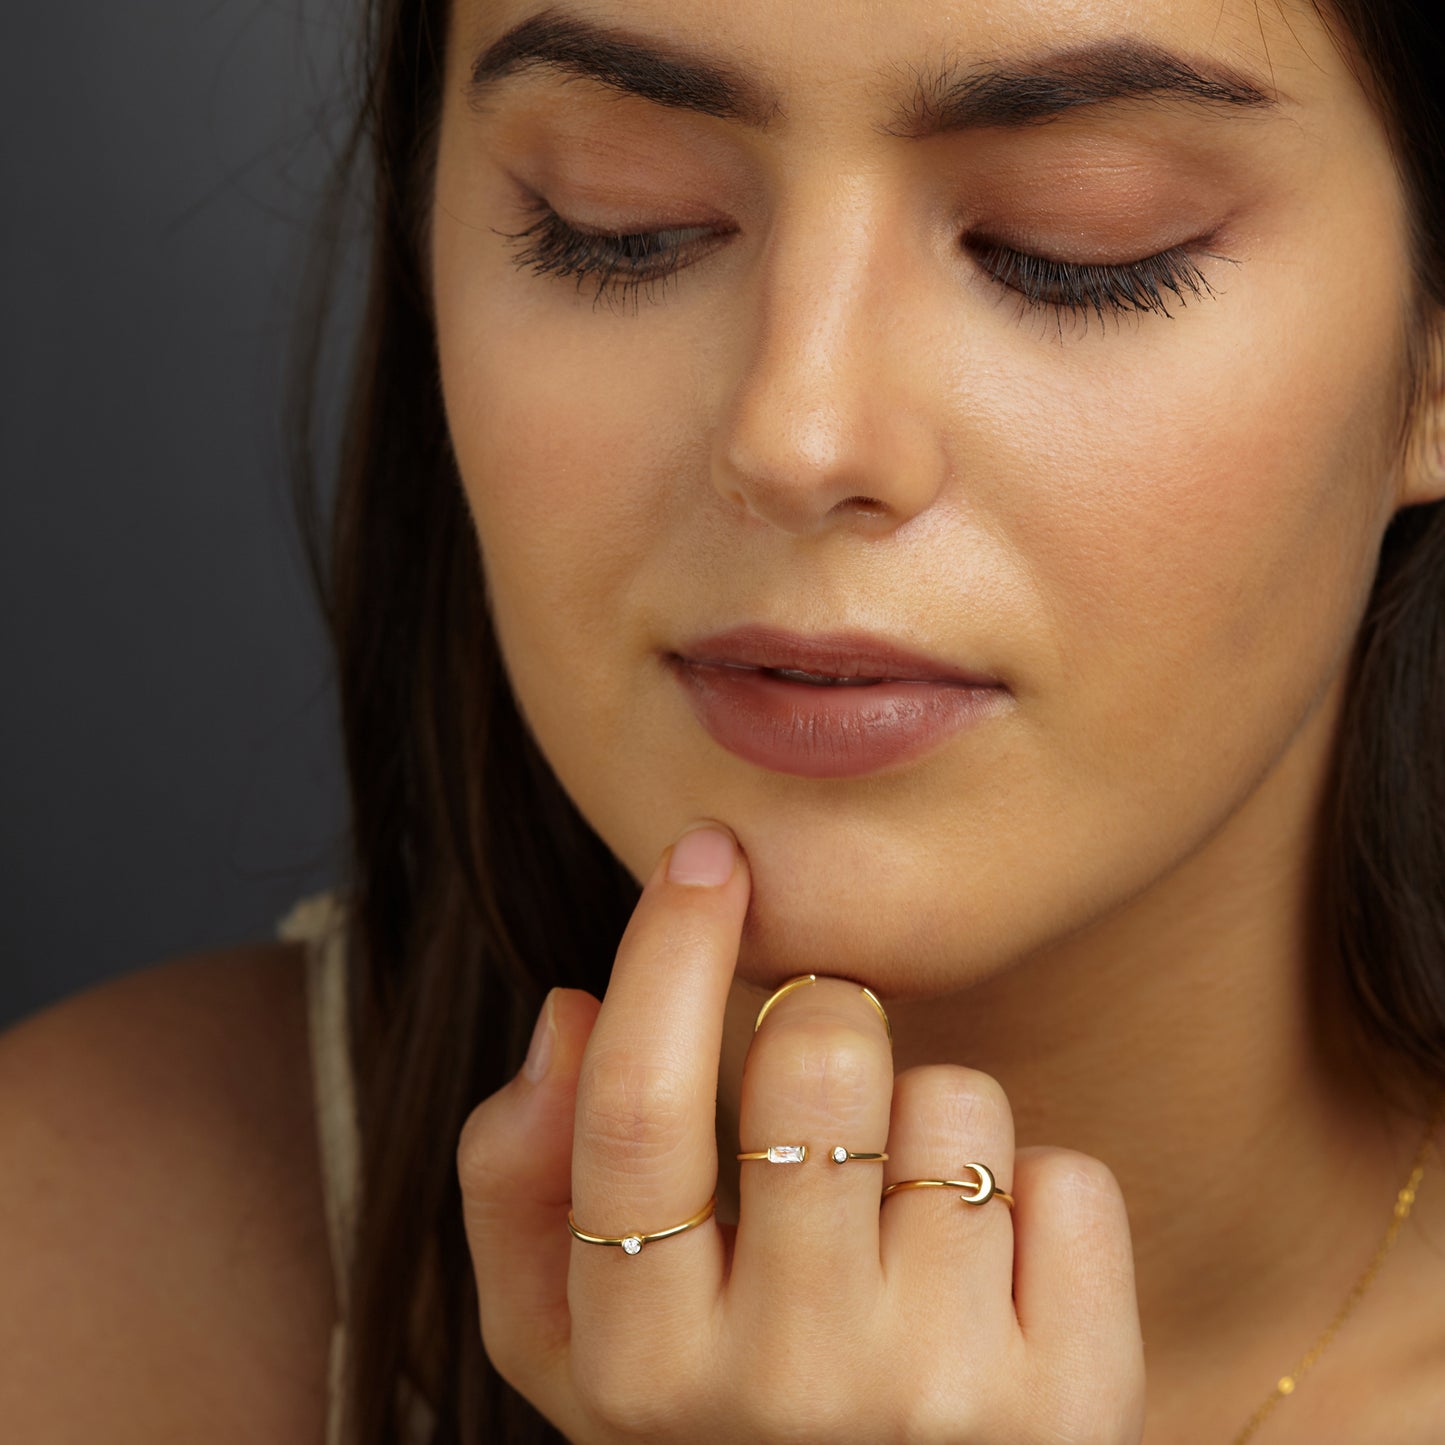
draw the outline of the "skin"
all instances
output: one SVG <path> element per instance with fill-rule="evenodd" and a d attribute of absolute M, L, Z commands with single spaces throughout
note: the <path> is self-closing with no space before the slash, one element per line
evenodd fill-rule
<path fill-rule="evenodd" d="M 638 1366 L 737 1404 L 768 1359 L 723 1352 L 730 1374 L 705 1386 L 678 1361 L 677 1339 L 749 1331 L 866 1416 L 882 1377 L 919 1387 L 911 1325 L 881 1331 L 854 1368 L 819 1366 L 787 1341 L 839 1342 L 852 1286 L 769 1298 L 765 1266 L 849 1271 L 877 1245 L 889 1300 L 942 1314 L 1050 1259 L 1056 1294 L 1035 1280 L 1042 1375 L 1004 1348 L 996 1396 L 957 1362 L 1005 1336 L 933 1338 L 949 1439 L 1034 1439 L 1016 1383 L 1064 1375 L 1129 1438 L 1174 1445 L 1226 1439 L 1325 1327 L 1380 1237 L 1421 1133 L 1350 1045 L 1315 908 L 1310 864 L 1349 656 L 1390 516 L 1445 492 L 1438 389 L 1398 445 L 1408 283 L 1405 205 L 1380 119 L 1310 6 L 890 0 L 889 5 L 613 0 L 584 12 L 650 37 L 671 37 L 767 79 L 788 114 L 764 132 L 543 74 L 510 80 L 478 108 L 464 94 L 471 57 L 537 7 L 462 2 L 451 17 L 430 252 L 443 395 L 509 677 L 542 749 L 585 817 L 641 882 L 690 821 L 724 821 L 746 857 L 723 892 L 650 885 L 604 1003 L 555 994 L 543 1021 L 553 1067 L 540 1084 L 522 1078 L 478 1109 L 460 1154 L 489 1351 L 574 1440 L 634 1438 L 603 1377 L 632 1320 L 666 1321 Z M 661 657 L 701 634 L 746 621 L 813 631 L 853 624 L 1007 681 L 1010 706 L 914 762 L 857 780 L 784 777 L 723 752 L 698 725 Z M 1044 126 L 904 141 L 874 128 L 915 68 L 952 53 L 965 66 L 1121 33 L 1229 64 L 1284 93 L 1279 106 L 1228 115 L 1148 100 L 1082 111 Z M 1388 1267 L 1306 1385 L 1271 1418 L 1269 1440 L 1344 1439 L 1367 1406 L 1445 1412 L 1438 1378 L 1445 1342 L 1432 1302 L 1445 1275 L 1445 1217 L 1427 1186 Z M 958 247 L 959 235 L 993 230 L 1026 251 L 1111 264 L 1185 244 L 1214 291 L 1159 314 L 1098 317 L 1027 308 Z M 629 233 L 698 225 L 727 235 L 652 293 L 594 307 L 591 288 L 517 264 L 530 191 L 579 227 Z M 884 1181 L 990 1160 L 1020 1209 L 950 1210 L 919 1192 L 877 1206 L 879 1166 L 794 1176 L 731 1156 L 801 1130 L 891 1152 Z M 716 1183 L 718 1218 L 631 1261 L 566 1238 L 566 1200 L 589 1229 L 660 1228 L 688 1216 Z M 1101 1321 L 1064 1244 L 1081 1217 L 1099 1260 L 1119 1262 Z M 782 979 L 809 970 L 832 978 L 787 1000 L 753 1039 L 756 1007 Z M 1138 1320 L 1148 1349 L 1148 1405 L 1133 1419 Z M 887 1001 L 894 1046 L 855 988 L 865 982 Z M 496 1295 L 502 1230 L 512 1239 L 513 1293 Z M 1096 1334 L 1103 1354 L 1086 1369 L 1067 1344 Z M 921 1278 L 903 1260 L 947 1261 Z"/>

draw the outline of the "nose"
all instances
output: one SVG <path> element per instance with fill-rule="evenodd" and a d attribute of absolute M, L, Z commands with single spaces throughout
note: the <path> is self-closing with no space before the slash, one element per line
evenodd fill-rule
<path fill-rule="evenodd" d="M 939 493 L 947 470 L 947 451 L 931 397 L 943 394 L 946 379 L 929 362 L 923 315 L 928 302 L 918 260 L 865 203 L 815 208 L 811 219 L 776 225 L 747 289 L 736 380 L 713 445 L 712 476 L 720 495 L 754 518 L 800 537 L 849 527 L 872 535 L 894 530 L 928 507 Z"/>

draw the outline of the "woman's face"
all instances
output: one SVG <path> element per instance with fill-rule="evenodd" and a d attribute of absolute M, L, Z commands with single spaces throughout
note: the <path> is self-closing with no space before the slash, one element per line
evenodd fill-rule
<path fill-rule="evenodd" d="M 518 58 L 469 90 L 477 57 L 538 10 L 523 0 L 459 0 L 452 18 L 431 241 L 441 374 L 452 437 L 480 543 L 495 627 L 519 705 L 560 780 L 594 828 L 639 879 L 682 824 L 705 814 L 732 825 L 751 860 L 754 894 L 739 972 L 760 981 L 816 967 L 907 995 L 961 983 L 1109 917 L 1188 865 L 1242 814 L 1329 708 L 1371 584 L 1381 532 L 1410 485 L 1394 454 L 1407 292 L 1406 215 L 1381 125 L 1310 5 L 1290 1 L 920 0 L 797 6 L 770 0 L 588 0 L 565 13 L 647 49 L 723 71 L 657 97 L 658 67 L 554 29 L 547 65 Z M 918 754 L 850 777 L 781 770 L 727 749 L 701 724 L 675 662 L 698 638 L 746 623 L 810 634 L 858 628 L 1003 683 L 979 718 Z M 607 262 L 613 279 L 537 272 L 537 260 Z M 545 207 L 593 237 L 592 249 L 538 232 Z M 791 683 L 804 715 L 821 690 Z M 662 246 L 613 239 L 662 232 Z"/>

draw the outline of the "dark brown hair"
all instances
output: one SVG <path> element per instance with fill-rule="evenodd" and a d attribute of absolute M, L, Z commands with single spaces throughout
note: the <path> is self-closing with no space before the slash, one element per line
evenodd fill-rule
<path fill-rule="evenodd" d="M 397 1375 L 423 1352 L 442 1362 L 436 1442 L 534 1442 L 562 1438 L 494 1373 L 482 1350 L 475 1285 L 461 1217 L 454 1148 L 468 1112 L 517 1070 L 544 993 L 559 984 L 601 992 L 639 888 L 566 797 L 518 714 L 490 624 L 478 549 L 445 426 L 426 274 L 425 241 L 439 111 L 448 0 L 362 0 L 359 99 L 321 218 L 295 354 L 295 407 L 290 419 L 299 527 L 334 648 L 352 814 L 345 893 L 350 908 L 351 1021 L 364 1155 L 359 1230 L 351 1283 L 347 1442 L 365 1445 L 401 1439 L 392 1406 Z M 1331 924 L 1330 960 L 1352 997 L 1364 1045 L 1423 1083 L 1445 1084 L 1445 519 L 1437 503 L 1403 509 L 1387 528 L 1370 605 L 1359 635 L 1322 846 L 1321 885 Z M 1437 0 L 1334 0 L 1333 11 L 1388 124 L 1414 218 L 1417 318 L 1410 360 L 1415 399 L 1427 379 L 1428 323 L 1445 300 L 1445 20 Z M 325 498 L 316 461 L 323 342 L 347 215 L 360 200 L 369 240 L 364 317 L 355 346 L 333 498 Z M 441 1295 L 424 1310 L 417 1296 L 426 1265 L 435 1269 Z"/>

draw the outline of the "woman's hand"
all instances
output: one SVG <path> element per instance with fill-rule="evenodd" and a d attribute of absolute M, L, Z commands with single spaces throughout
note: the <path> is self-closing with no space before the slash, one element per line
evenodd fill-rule
<path fill-rule="evenodd" d="M 1014 1151 L 1012 1114 L 1000 1086 L 986 1074 L 955 1066 L 914 1067 L 894 1078 L 885 1024 L 856 984 L 825 978 L 781 998 L 751 1042 L 742 1083 L 739 1150 L 806 1141 L 803 1164 L 743 1163 L 737 1228 L 709 1220 L 636 1253 L 573 1240 L 566 1223 L 569 1204 L 580 1229 L 605 1236 L 662 1231 L 695 1215 L 717 1188 L 715 1109 L 723 1019 L 750 890 L 747 864 L 730 843 L 683 836 L 649 878 L 621 943 L 603 1004 L 575 989 L 550 994 L 527 1067 L 469 1116 L 457 1155 L 485 1346 L 497 1369 L 576 1445 L 645 1440 L 680 1445 L 920 1442 L 960 1445 L 1137 1445 L 1142 1431 L 1144 1371 L 1126 1209 L 1111 1171 L 1089 1156 L 1050 1147 Z M 964 1164 L 981 1160 L 1018 1202 L 966 1205 L 952 1189 L 906 1190 L 879 1201 L 884 1184 L 911 1178 L 972 1178 Z M 710 846 L 725 868 L 720 885 L 668 879 L 670 858 L 691 878 L 703 876 Z M 832 1162 L 833 1146 L 890 1153 L 888 1162 Z"/>

